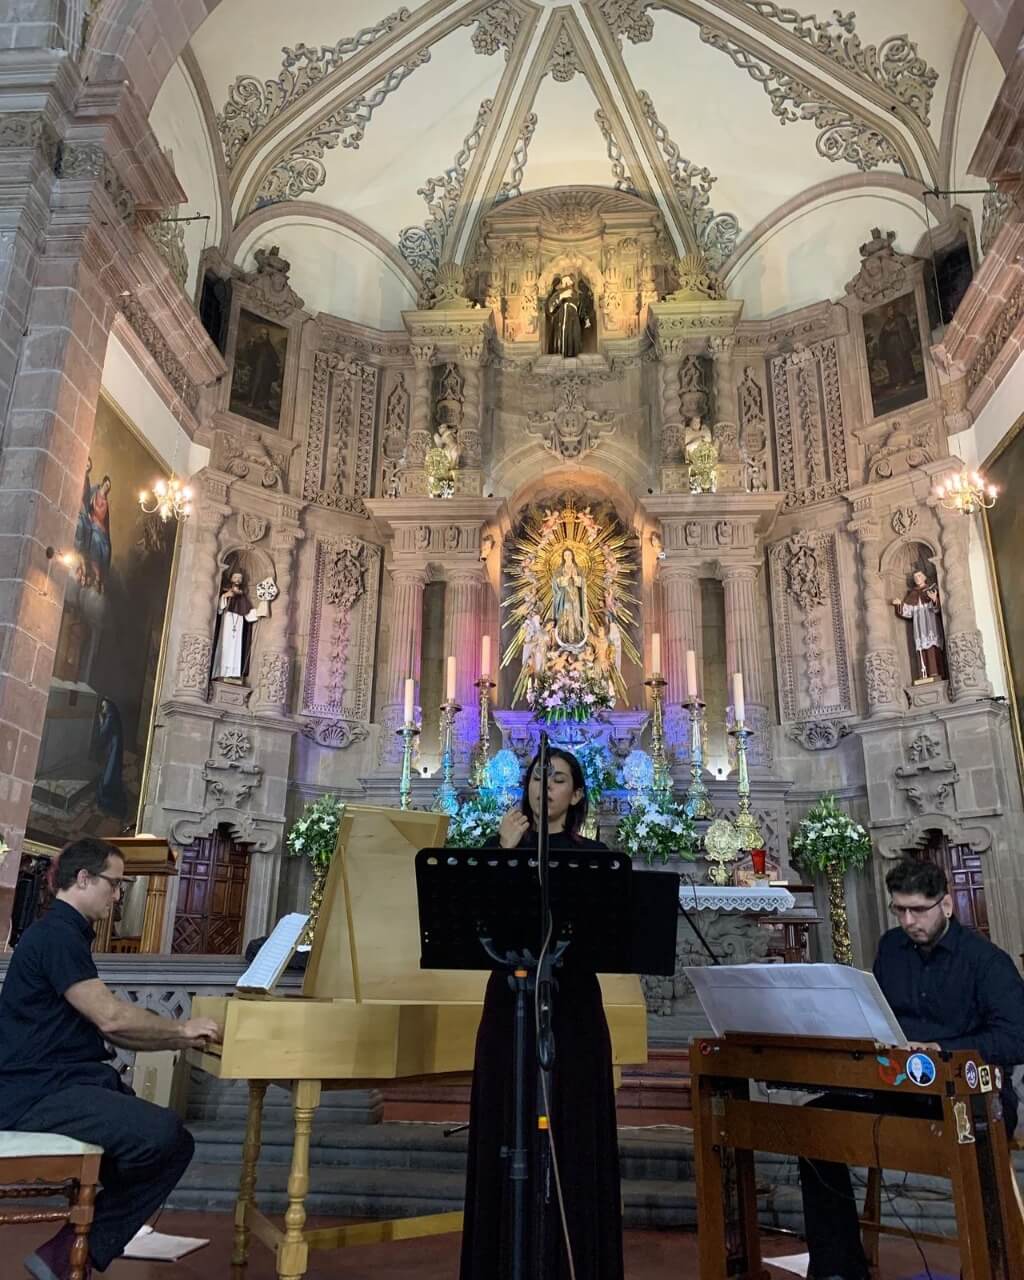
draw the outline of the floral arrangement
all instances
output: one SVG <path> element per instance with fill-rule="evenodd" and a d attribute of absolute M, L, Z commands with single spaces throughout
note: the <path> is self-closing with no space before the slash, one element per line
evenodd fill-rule
<path fill-rule="evenodd" d="M 286 838 L 285 845 L 288 856 L 306 856 L 319 874 L 329 867 L 335 851 L 339 825 L 345 806 L 334 797 L 325 795 L 305 807 L 301 816 L 292 826 Z"/>
<path fill-rule="evenodd" d="M 522 793 L 521 781 L 523 772 L 523 767 L 515 753 L 508 748 L 504 748 L 488 759 L 484 767 L 484 781 L 480 791 L 490 793 L 504 812 L 518 802 Z"/>
<path fill-rule="evenodd" d="M 628 755 L 622 765 L 620 773 L 622 783 L 633 796 L 646 794 L 652 789 L 654 782 L 654 765 L 652 757 L 645 751 L 635 748 Z"/>
<path fill-rule="evenodd" d="M 501 804 L 498 797 L 486 788 L 481 788 L 478 794 L 461 802 L 456 813 L 450 817 L 445 846 L 475 848 L 482 846 L 498 832 L 502 817 L 510 806 Z"/>
<path fill-rule="evenodd" d="M 628 813 L 620 820 L 617 830 L 618 843 L 633 857 L 643 857 L 650 865 L 659 859 L 666 864 L 672 857 L 690 861 L 697 859 L 699 850 L 695 826 L 683 805 L 673 801 L 659 802 L 648 796 L 639 795 Z"/>
<path fill-rule="evenodd" d="M 605 675 L 596 667 L 568 663 L 555 667 L 549 667 L 533 680 L 527 691 L 526 702 L 537 718 L 550 723 L 569 720 L 584 721 L 591 719 L 598 711 L 611 708 L 614 704 L 614 694 Z"/>
<path fill-rule="evenodd" d="M 599 804 L 604 791 L 616 785 L 617 779 L 615 770 L 604 747 L 599 743 L 589 741 L 565 748 L 573 753 L 580 763 L 589 804 L 594 807 Z"/>
<path fill-rule="evenodd" d="M 800 823 L 790 842 L 792 860 L 810 872 L 845 871 L 863 866 L 871 856 L 871 841 L 866 829 L 839 808 L 833 795 L 828 795 L 815 804 Z"/>

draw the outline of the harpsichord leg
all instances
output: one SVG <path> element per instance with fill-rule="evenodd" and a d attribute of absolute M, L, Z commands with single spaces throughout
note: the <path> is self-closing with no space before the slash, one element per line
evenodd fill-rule
<path fill-rule="evenodd" d="M 317 1080 L 298 1080 L 293 1085 L 294 1142 L 287 1189 L 288 1205 L 285 1215 L 285 1234 L 278 1251 L 278 1280 L 302 1280 L 307 1268 L 309 1250 L 304 1231 L 306 1214 L 304 1202 L 309 1188 L 309 1164 L 310 1142 L 313 1117 L 321 1097 L 321 1082 Z"/>
<path fill-rule="evenodd" d="M 246 1221 L 247 1211 L 254 1203 L 257 1164 L 260 1152 L 263 1105 L 268 1083 L 261 1081 L 250 1081 L 247 1126 L 243 1146 L 239 1191 L 235 1208 L 232 1260 L 232 1280 L 243 1280 L 247 1263 L 250 1231 Z"/>

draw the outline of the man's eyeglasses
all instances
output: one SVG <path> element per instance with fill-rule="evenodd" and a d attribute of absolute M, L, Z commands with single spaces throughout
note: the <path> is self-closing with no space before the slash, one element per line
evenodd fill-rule
<path fill-rule="evenodd" d="M 105 881 L 110 885 L 112 890 L 115 894 L 119 893 L 123 895 L 126 892 L 127 888 L 135 883 L 135 879 L 126 877 L 119 879 L 114 878 L 101 873 L 96 873 L 96 877 Z"/>
<path fill-rule="evenodd" d="M 942 897 L 928 904 L 911 906 L 898 906 L 890 901 L 888 908 L 891 913 L 898 918 L 908 914 L 916 919 L 921 919 L 942 902 Z"/>

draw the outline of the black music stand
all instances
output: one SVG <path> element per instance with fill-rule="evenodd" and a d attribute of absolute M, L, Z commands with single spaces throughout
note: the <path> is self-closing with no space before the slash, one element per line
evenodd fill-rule
<path fill-rule="evenodd" d="M 509 1176 L 513 1190 L 511 1280 L 525 1280 L 526 1195 L 529 1176 L 529 1130 L 545 1112 L 544 1089 L 538 1090 L 530 1117 L 525 1034 L 529 995 L 537 984 L 537 964 L 543 943 L 538 858 L 536 850 L 468 849 L 422 849 L 415 858 L 423 968 L 469 970 L 507 969 L 516 1000 L 514 1020 L 514 1135 L 509 1144 Z M 572 966 L 603 973 L 673 974 L 675 965 L 675 943 L 679 896 L 677 873 L 634 872 L 628 855 L 582 850 L 551 852 L 549 860 L 549 896 L 553 930 L 549 951 L 556 967 L 568 950 Z M 543 1256 L 545 1209 L 543 1176 L 534 1176 L 534 1239 L 539 1256 Z M 551 1018 L 550 996 L 539 1001 L 538 1051 Z M 542 1074 L 550 1070 L 551 1060 L 539 1061 Z"/>

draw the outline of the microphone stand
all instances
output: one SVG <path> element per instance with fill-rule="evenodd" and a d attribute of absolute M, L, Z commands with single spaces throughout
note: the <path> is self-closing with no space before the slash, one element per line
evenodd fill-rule
<path fill-rule="evenodd" d="M 548 1105 L 551 1095 L 551 1075 L 555 1059 L 555 1046 L 552 1021 L 553 1003 L 553 960 L 550 944 L 553 927 L 550 904 L 550 841 L 548 803 L 548 783 L 550 767 L 550 747 L 547 732 L 540 732 L 538 770 L 540 777 L 540 811 L 538 817 L 538 866 L 541 932 L 539 957 L 536 978 L 536 1041 L 537 1063 L 536 1104 L 537 1157 L 533 1193 L 533 1233 L 536 1280 L 544 1276 L 546 1257 L 546 1235 L 550 1182 L 550 1146 Z"/>
<path fill-rule="evenodd" d="M 680 912 L 710 958 L 713 965 L 718 966 L 721 962 L 684 904 L 680 894 L 679 905 Z M 696 892 L 696 887 L 691 877 L 683 877 L 694 892 L 694 906 L 697 907 Z"/>

